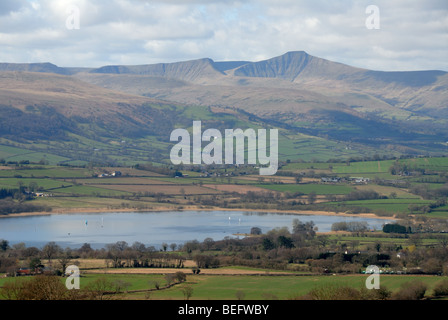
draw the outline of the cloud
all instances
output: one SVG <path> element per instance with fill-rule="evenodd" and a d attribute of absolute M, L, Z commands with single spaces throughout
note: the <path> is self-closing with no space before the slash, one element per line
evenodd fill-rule
<path fill-rule="evenodd" d="M 446 55 L 448 51 L 448 3 L 442 0 L 408 2 L 404 0 L 391 1 L 379 0 L 375 3 L 380 10 L 381 28 L 377 30 L 368 30 L 364 24 L 368 15 L 365 11 L 371 1 L 361 0 L 332 1 L 328 0 L 252 0 L 230 1 L 182 0 L 118 0 L 104 1 L 82 0 L 29 0 L 7 1 L 0 2 L 0 61 L 11 62 L 28 62 L 49 61 L 61 66 L 82 66 L 95 67 L 112 64 L 144 64 L 185 60 L 207 57 L 217 60 L 260 60 L 283 54 L 288 51 L 303 50 L 313 55 L 359 67 L 381 70 L 408 70 L 437 69 L 448 70 Z M 65 27 L 70 14 L 67 9 L 71 4 L 80 9 L 80 30 L 70 30 Z"/>

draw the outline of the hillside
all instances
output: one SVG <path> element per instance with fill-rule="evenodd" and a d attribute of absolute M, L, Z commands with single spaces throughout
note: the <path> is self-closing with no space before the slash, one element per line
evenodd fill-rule
<path fill-rule="evenodd" d="M 143 153 L 147 159 L 151 154 L 150 149 L 159 150 L 163 147 L 149 144 L 137 146 L 135 141 L 149 137 L 168 137 L 178 118 L 177 105 L 141 96 L 128 94 L 98 87 L 69 76 L 51 73 L 6 71 L 0 73 L 0 144 L 7 147 L 0 148 L 0 152 L 11 147 L 59 156 L 67 160 L 100 161 L 110 161 L 110 155 L 126 154 L 126 150 L 130 147 L 128 159 L 137 158 Z M 6 151 L 4 159 L 9 160 L 10 153 Z M 133 144 L 124 144 L 131 140 Z M 13 151 L 10 156 L 15 156 Z"/>
<path fill-rule="evenodd" d="M 200 59 L 191 61 L 172 63 L 162 63 L 153 65 L 131 66 L 107 66 L 91 70 L 90 73 L 122 74 L 144 75 L 191 81 L 199 80 L 203 78 L 219 76 L 222 72 L 215 68 L 211 59 Z"/>
<path fill-rule="evenodd" d="M 70 160 L 104 159 L 108 161 L 166 161 L 169 147 L 168 135 L 174 127 L 190 127 L 193 120 L 202 120 L 210 126 L 219 128 L 246 127 L 275 127 L 281 130 L 281 159 L 310 159 L 311 155 L 318 159 L 343 158 L 377 153 L 386 155 L 407 154 L 445 154 L 447 150 L 448 131 L 447 123 L 448 109 L 447 102 L 448 74 L 443 71 L 386 72 L 357 68 L 313 56 L 300 50 L 262 61 L 232 61 L 216 62 L 207 58 L 181 62 L 126 66 L 105 66 L 98 68 L 63 68 L 50 63 L 18 64 L 0 63 L 1 144 L 42 152 L 44 150 Z M 101 150 L 100 155 L 91 152 Z M 125 147 L 121 141 L 128 141 Z"/>
<path fill-rule="evenodd" d="M 133 66 L 134 71 L 125 74 L 109 73 L 97 74 L 103 68 L 78 73 L 74 76 L 87 82 L 115 90 L 188 104 L 213 105 L 243 110 L 269 121 L 281 122 L 304 133 L 340 140 L 358 141 L 384 147 L 396 149 L 393 145 L 401 144 L 400 151 L 418 152 L 420 148 L 436 150 L 442 147 L 448 133 L 446 129 L 448 108 L 446 104 L 448 88 L 448 73 L 441 71 L 385 72 L 357 68 L 312 56 L 300 50 L 262 61 L 254 62 L 240 61 L 214 62 L 208 59 L 207 65 L 216 72 L 196 73 L 195 80 L 188 80 L 181 70 L 189 70 L 182 65 L 191 65 L 192 62 L 169 64 L 172 68 L 179 67 L 169 75 L 158 73 L 136 75 L 138 69 L 140 74 L 149 67 Z M 431 146 L 427 144 L 428 140 L 437 143 Z M 414 143 L 416 139 L 425 141 Z"/>

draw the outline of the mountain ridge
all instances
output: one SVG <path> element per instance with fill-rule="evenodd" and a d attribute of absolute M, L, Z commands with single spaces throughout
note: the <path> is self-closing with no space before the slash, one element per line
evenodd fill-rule
<path fill-rule="evenodd" d="M 115 137 L 118 141 L 135 138 L 152 141 L 149 149 L 159 144 L 152 139 L 169 136 L 169 130 L 179 124 L 187 127 L 195 120 L 201 120 L 204 115 L 211 125 L 221 125 L 221 115 L 233 115 L 231 119 L 226 119 L 228 129 L 237 123 L 237 118 L 255 119 L 259 124 L 279 126 L 292 136 L 305 134 L 317 141 L 326 141 L 332 146 L 340 144 L 358 144 L 370 150 L 374 148 L 386 152 L 402 152 L 416 154 L 420 152 L 443 152 L 447 149 L 448 131 L 448 72 L 433 70 L 392 72 L 363 69 L 312 56 L 304 51 L 292 51 L 280 56 L 260 61 L 227 61 L 216 62 L 208 58 L 177 62 L 142 65 L 108 66 L 97 68 L 63 68 L 50 63 L 24 64 L 0 64 L 0 97 L 2 112 L 0 120 L 8 137 L 16 139 L 39 137 L 50 139 L 53 131 L 61 141 L 74 135 L 86 139 L 106 141 Z M 207 112 L 197 112 L 197 107 L 206 108 Z M 251 119 L 246 124 L 255 125 Z M 59 123 L 65 130 L 58 130 Z M 53 121 L 51 126 L 47 126 L 48 121 Z"/>
<path fill-rule="evenodd" d="M 281 78 L 293 80 L 309 67 L 324 69 L 330 64 L 337 66 L 342 70 L 346 69 L 352 72 L 370 72 L 371 74 L 392 75 L 389 80 L 396 81 L 398 75 L 415 74 L 430 74 L 443 75 L 448 73 L 447 71 L 442 70 L 394 71 L 382 71 L 356 67 L 318 57 L 311 55 L 304 51 L 290 51 L 281 55 L 271 58 L 259 61 L 215 61 L 210 58 L 203 58 L 176 62 L 134 65 L 105 65 L 97 68 L 77 67 L 61 67 L 49 62 L 35 63 L 12 63 L 4 62 L 0 63 L 0 71 L 20 71 L 53 73 L 70 75 L 82 72 L 97 73 L 122 74 L 131 74 L 176 77 L 187 79 L 193 79 L 198 75 L 198 71 L 210 72 L 210 68 L 220 74 L 224 74 L 224 71 L 235 69 L 234 75 L 246 77 L 266 77 Z M 193 70 L 194 76 L 188 76 Z M 323 69 L 318 71 L 323 73 Z"/>

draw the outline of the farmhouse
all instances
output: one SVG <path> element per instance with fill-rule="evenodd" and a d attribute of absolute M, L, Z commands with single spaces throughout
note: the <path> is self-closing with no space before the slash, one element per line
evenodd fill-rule
<path fill-rule="evenodd" d="M 337 183 L 341 182 L 341 178 L 339 177 L 322 177 L 321 180 L 321 182 L 326 183 Z"/>
<path fill-rule="evenodd" d="M 31 275 L 32 273 L 32 271 L 28 268 L 20 268 L 16 273 L 17 276 Z"/>
<path fill-rule="evenodd" d="M 52 194 L 44 193 L 33 193 L 34 196 L 39 197 L 47 197 L 52 196 Z"/>
<path fill-rule="evenodd" d="M 370 179 L 369 178 L 359 177 L 350 177 L 349 180 L 353 182 L 351 183 L 361 184 L 365 184 L 369 183 Z"/>

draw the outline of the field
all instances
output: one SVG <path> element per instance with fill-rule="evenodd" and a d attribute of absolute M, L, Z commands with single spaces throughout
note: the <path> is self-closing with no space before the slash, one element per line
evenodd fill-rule
<path fill-rule="evenodd" d="M 259 169 L 249 166 L 208 168 L 202 171 L 189 167 L 171 168 L 149 164 L 132 167 L 73 167 L 38 164 L 4 165 L 0 167 L 0 188 L 5 194 L 9 190 L 19 190 L 14 199 L 0 199 L 6 203 L 31 203 L 44 208 L 49 207 L 55 213 L 121 210 L 140 211 L 154 210 L 215 209 L 304 212 L 309 211 L 331 214 L 375 214 L 411 225 L 420 232 L 402 235 L 390 235 L 380 230 L 373 231 L 316 233 L 315 238 L 306 240 L 307 251 L 300 251 L 301 247 L 275 247 L 281 242 L 272 242 L 271 247 L 264 242 L 242 248 L 230 244 L 226 247 L 207 251 L 205 247 L 174 252 L 167 250 L 166 255 L 179 254 L 187 258 L 188 264 L 182 269 L 144 268 L 107 268 L 103 259 L 88 258 L 80 260 L 82 286 L 87 286 L 104 276 L 112 283 L 125 283 L 127 292 L 109 298 L 129 299 L 180 300 L 185 298 L 181 289 L 186 284 L 194 290 L 191 299 L 235 300 L 242 297 L 247 300 L 298 299 L 317 287 L 348 286 L 359 290 L 365 286 L 366 275 L 359 274 L 360 268 L 383 250 L 387 250 L 388 262 L 378 261 L 388 269 L 390 263 L 398 270 L 405 268 L 397 254 L 401 249 L 411 260 L 420 255 L 411 255 L 416 250 L 432 252 L 433 258 L 419 260 L 424 268 L 437 268 L 426 275 L 398 274 L 381 274 L 381 284 L 393 292 L 399 290 L 401 285 L 409 281 L 421 280 L 428 285 L 427 296 L 431 296 L 433 287 L 442 280 L 447 279 L 445 262 L 435 263 L 440 254 L 432 250 L 445 250 L 448 221 L 448 205 L 446 201 L 448 158 L 418 158 L 413 159 L 354 161 L 341 163 L 307 162 L 283 163 L 278 175 L 261 177 L 257 173 Z M 322 257 L 311 250 L 317 250 L 323 255 L 341 250 L 351 250 L 363 256 L 363 260 L 350 262 L 351 269 L 332 260 L 334 271 L 327 273 L 323 272 Z M 208 255 L 222 259 L 224 265 L 214 268 L 202 268 L 199 275 L 192 272 L 195 255 Z M 158 290 L 153 287 L 156 282 L 163 287 L 166 283 L 165 274 L 180 271 L 187 273 L 187 282 Z M 404 174 L 392 174 L 391 167 L 404 163 L 408 171 Z M 1 278 L 0 286 L 9 280 Z M 339 180 L 328 182 L 327 178 L 335 178 Z M 21 193 L 35 196 L 25 198 Z M 254 268 L 266 262 L 266 266 Z M 122 173 L 117 176 L 110 175 L 118 172 Z"/>
<path fill-rule="evenodd" d="M 210 205 L 209 197 L 214 196 L 214 206 L 218 207 L 225 201 L 234 203 L 233 207 L 245 199 L 228 198 L 233 194 L 245 195 L 249 192 L 260 194 L 271 191 L 282 197 L 295 193 L 296 199 L 306 203 L 309 195 L 313 193 L 317 195 L 317 203 L 325 205 L 324 210 L 335 208 L 351 211 L 355 208 L 392 215 L 412 213 L 411 206 L 431 206 L 434 202 L 410 191 L 419 186 L 437 191 L 444 186 L 443 181 L 438 174 L 448 171 L 448 158 L 417 158 L 415 159 L 400 159 L 396 161 L 416 170 L 427 170 L 424 175 L 397 176 L 390 173 L 390 167 L 395 164 L 395 160 L 355 161 L 342 163 L 310 162 L 285 163 L 279 170 L 280 175 L 270 176 L 258 176 L 255 168 L 215 168 L 206 176 L 197 171 L 183 169 L 183 177 L 174 177 L 174 172 L 159 171 L 161 167 L 152 167 L 148 170 L 141 170 L 131 167 L 70 167 L 36 164 L 12 165 L 0 167 L 0 188 L 9 189 L 22 188 L 26 190 L 31 188 L 38 192 L 48 193 L 51 197 L 33 200 L 59 210 L 65 206 L 72 209 L 79 203 L 79 209 L 90 205 L 97 210 L 103 202 L 105 208 L 120 205 L 137 208 L 150 207 L 159 202 L 175 207 L 194 204 L 193 197 L 200 197 Z M 355 199 L 345 200 L 344 197 L 356 191 L 375 192 L 382 198 L 378 199 Z M 448 206 L 440 205 L 424 213 L 427 217 L 448 218 Z M 347 179 L 336 183 L 322 183 L 320 177 L 326 176 Z M 110 172 L 119 171 L 123 174 L 117 177 L 99 177 Z M 355 178 L 370 178 L 364 183 L 352 183 Z M 297 174 L 301 176 L 299 184 L 295 181 Z M 381 181 L 393 181 L 388 184 Z M 243 170 L 250 171 L 241 174 Z"/>
<path fill-rule="evenodd" d="M 100 278 L 106 277 L 112 283 L 119 281 L 126 285 L 125 292 L 116 297 L 108 296 L 112 299 L 116 298 L 138 300 L 144 299 L 161 300 L 181 300 L 185 299 L 180 287 L 184 285 L 190 285 L 194 291 L 190 300 L 209 300 L 211 296 L 215 300 L 235 300 L 243 296 L 243 300 L 281 300 L 298 299 L 316 288 L 336 286 L 348 286 L 359 290 L 365 286 L 367 275 L 310 276 L 302 275 L 242 275 L 235 274 L 231 275 L 194 275 L 185 271 L 188 280 L 183 284 L 179 284 L 167 289 L 155 290 L 154 283 L 158 282 L 161 288 L 167 284 L 164 274 L 131 274 L 126 273 L 86 274 L 82 276 L 80 281 L 81 289 Z M 402 284 L 418 280 L 428 285 L 427 296 L 432 296 L 432 289 L 435 285 L 448 277 L 401 275 L 380 275 L 380 285 L 393 292 L 398 290 Z M 11 279 L 2 278 L 0 282 L 0 286 Z"/>
<path fill-rule="evenodd" d="M 244 293 L 244 298 L 248 300 L 291 299 L 297 298 L 306 294 L 311 290 L 320 286 L 339 285 L 349 286 L 358 289 L 365 287 L 366 276 L 354 275 L 349 275 L 345 276 L 195 276 L 190 276 L 188 280 L 192 285 L 194 290 L 192 299 L 206 299 L 211 296 L 218 300 L 233 300 L 237 298 L 237 292 L 240 291 Z M 397 290 L 401 284 L 416 279 L 416 276 L 381 276 L 381 284 L 391 290 Z M 174 287 L 162 292 L 156 292 L 151 297 L 155 299 L 184 299 L 182 293 L 178 288 Z M 418 279 L 421 279 L 431 287 L 436 283 L 443 279 L 439 277 L 422 277 Z"/>
<path fill-rule="evenodd" d="M 389 167 L 393 164 L 394 160 L 387 160 L 385 161 L 374 161 L 352 162 L 347 165 L 337 165 L 333 168 L 333 172 L 339 174 L 371 174 L 388 173 Z"/>

